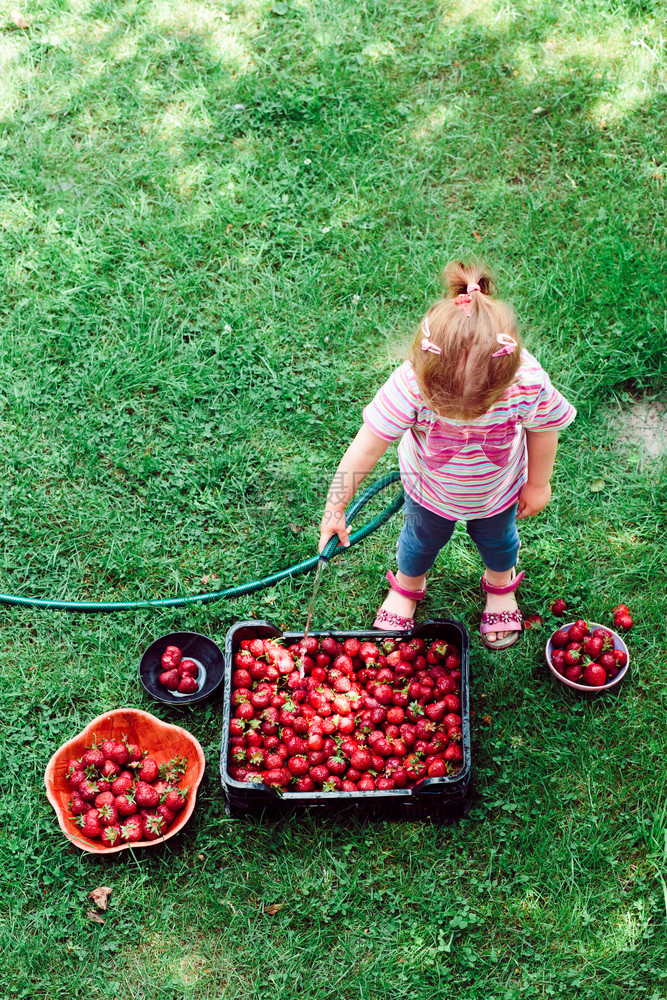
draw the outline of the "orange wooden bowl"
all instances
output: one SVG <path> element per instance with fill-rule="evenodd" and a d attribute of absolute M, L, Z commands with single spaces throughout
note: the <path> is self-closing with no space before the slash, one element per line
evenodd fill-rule
<path fill-rule="evenodd" d="M 197 790 L 204 774 L 205 759 L 201 744 L 188 732 L 179 726 L 168 724 L 146 712 L 130 708 L 115 710 L 97 717 L 79 734 L 59 748 L 50 759 L 45 772 L 45 783 L 48 798 L 56 813 L 61 830 L 70 841 L 78 847 L 91 853 L 110 854 L 132 847 L 149 847 L 162 843 L 179 832 L 186 824 L 194 810 Z M 181 788 L 189 786 L 187 803 L 165 835 L 155 840 L 121 844 L 113 847 L 105 847 L 101 841 L 88 838 L 79 831 L 68 808 L 72 792 L 65 779 L 68 760 L 80 757 L 91 743 L 108 739 L 120 739 L 124 736 L 147 752 L 158 764 L 165 763 L 177 755 L 185 756 L 189 763 L 180 783 Z"/>

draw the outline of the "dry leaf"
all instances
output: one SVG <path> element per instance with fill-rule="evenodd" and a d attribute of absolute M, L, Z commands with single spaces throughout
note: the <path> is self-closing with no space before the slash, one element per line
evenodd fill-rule
<path fill-rule="evenodd" d="M 479 232 L 473 231 L 472 234 L 474 237 L 478 242 L 482 240 L 482 236 Z"/>
<path fill-rule="evenodd" d="M 273 915 L 283 908 L 285 904 L 272 904 L 265 908 L 264 912 L 269 915 Z"/>
<path fill-rule="evenodd" d="M 604 479 L 600 478 L 596 478 L 591 482 L 590 487 L 591 492 L 595 493 L 600 492 L 604 490 L 606 484 Z"/>
<path fill-rule="evenodd" d="M 12 9 L 10 12 L 10 16 L 13 22 L 18 28 L 23 29 L 28 29 L 30 25 L 23 16 L 21 12 L 17 9 Z"/>
<path fill-rule="evenodd" d="M 87 918 L 92 922 L 94 922 L 103 925 L 105 924 L 105 919 L 99 915 L 96 911 L 92 910 L 88 910 L 86 914 Z"/>
<path fill-rule="evenodd" d="M 104 911 L 107 909 L 108 899 L 113 889 L 112 887 L 100 886 L 89 893 L 89 897 L 99 909 Z"/>

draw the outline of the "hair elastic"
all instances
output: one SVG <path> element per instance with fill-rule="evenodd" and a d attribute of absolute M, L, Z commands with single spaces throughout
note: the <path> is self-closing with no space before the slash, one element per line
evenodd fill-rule
<path fill-rule="evenodd" d="M 501 349 L 493 353 L 492 357 L 497 357 L 512 354 L 518 345 L 516 341 L 510 335 L 502 333 L 498 333 L 497 338 L 497 342 L 502 345 Z"/>
<path fill-rule="evenodd" d="M 421 350 L 440 355 L 442 353 L 441 348 L 434 344 L 430 341 L 431 333 L 427 317 L 425 317 L 422 324 L 422 329 L 423 337 L 421 343 Z"/>
<path fill-rule="evenodd" d="M 481 291 L 481 287 L 476 282 L 472 282 L 467 284 L 466 290 L 468 294 L 472 293 L 474 291 Z"/>

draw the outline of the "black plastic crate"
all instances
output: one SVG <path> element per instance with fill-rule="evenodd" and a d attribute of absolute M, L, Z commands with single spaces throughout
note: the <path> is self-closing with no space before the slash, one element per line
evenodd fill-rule
<path fill-rule="evenodd" d="M 393 638 L 405 641 L 417 637 L 430 641 L 442 639 L 458 646 L 461 651 L 461 671 L 462 767 L 456 775 L 439 778 L 425 778 L 412 788 L 349 792 L 277 792 L 262 783 L 238 782 L 228 774 L 227 765 L 234 657 L 244 639 L 280 637 L 287 646 L 302 639 L 303 632 L 283 632 L 267 621 L 253 620 L 239 622 L 228 631 L 225 641 L 225 691 L 220 764 L 221 782 L 229 815 L 236 816 L 267 810 L 281 814 L 300 807 L 335 814 L 348 807 L 367 815 L 450 821 L 467 814 L 472 793 L 469 694 L 469 637 L 466 628 L 459 622 L 448 619 L 430 619 L 417 625 L 411 632 L 366 630 L 343 631 L 327 630 L 309 633 L 320 639 L 329 635 L 340 642 L 352 637 L 377 643 L 381 638 Z"/>

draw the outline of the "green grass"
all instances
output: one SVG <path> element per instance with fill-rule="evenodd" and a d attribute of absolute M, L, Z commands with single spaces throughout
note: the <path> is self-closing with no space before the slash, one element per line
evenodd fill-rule
<path fill-rule="evenodd" d="M 635 614 L 631 674 L 618 693 L 589 703 L 555 688 L 543 665 L 544 634 L 532 632 L 503 657 L 471 643 L 475 801 L 470 817 L 454 827 L 345 820 L 227 821 L 217 775 L 222 703 L 176 713 L 146 701 L 137 682 L 138 656 L 155 636 L 184 627 L 222 638 L 233 621 L 255 615 L 295 629 L 303 620 L 310 578 L 200 610 L 85 616 L 2 609 L 0 989 L 8 999 L 289 1000 L 385 1000 L 667 997 L 667 828 L 664 579 L 665 472 L 620 445 L 628 395 L 658 395 L 665 381 L 665 72 L 662 6 L 655 2 L 415 2 L 126 0 L 47 0 L 26 6 L 27 31 L 16 28 L 7 5 L 0 8 L 0 455 L 1 591 L 35 596 L 103 600 L 188 594 L 254 578 L 312 555 L 327 483 L 367 401 L 400 357 L 450 258 L 481 253 L 493 266 L 530 346 L 579 410 L 578 422 L 562 436 L 551 506 L 522 527 L 525 612 L 541 611 L 561 593 L 593 620 L 607 621 L 611 606 L 624 600 Z M 67 847 L 43 792 L 42 773 L 53 750 L 99 712 L 135 705 L 188 727 L 203 744 L 209 765 L 196 812 L 183 834 L 161 849 L 99 860 Z M 314 625 L 352 627 L 368 622 L 379 601 L 399 526 L 399 517 L 324 574 Z M 447 611 L 475 631 L 480 609 L 478 556 L 459 533 L 432 576 L 425 613 Z M 104 926 L 88 921 L 88 892 L 102 883 L 114 887 Z"/>

